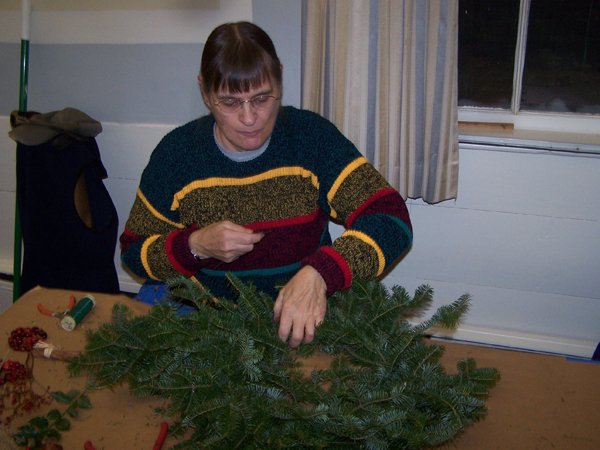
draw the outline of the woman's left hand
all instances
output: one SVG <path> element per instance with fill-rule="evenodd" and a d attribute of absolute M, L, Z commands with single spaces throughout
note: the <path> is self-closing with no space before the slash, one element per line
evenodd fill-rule
<path fill-rule="evenodd" d="M 324 319 L 326 311 L 326 284 L 319 272 L 311 266 L 305 266 L 280 290 L 274 306 L 274 319 L 279 322 L 278 337 L 285 342 L 289 339 L 289 346 L 295 348 L 299 346 L 301 342 L 309 343 L 313 340 L 316 328 Z"/>

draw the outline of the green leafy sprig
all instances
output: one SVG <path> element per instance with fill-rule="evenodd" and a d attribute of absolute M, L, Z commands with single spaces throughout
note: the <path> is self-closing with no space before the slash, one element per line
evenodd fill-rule
<path fill-rule="evenodd" d="M 77 418 L 79 414 L 79 409 L 90 409 L 92 405 L 89 398 L 85 392 L 80 392 L 76 390 L 72 390 L 66 393 L 61 391 L 51 392 L 50 395 L 57 402 L 68 406 L 62 411 L 56 408 L 51 409 L 45 416 L 37 416 L 31 419 L 25 424 L 19 427 L 12 436 L 16 444 L 34 450 L 43 448 L 47 442 L 59 442 L 63 432 L 69 431 L 71 426 L 70 418 Z"/>

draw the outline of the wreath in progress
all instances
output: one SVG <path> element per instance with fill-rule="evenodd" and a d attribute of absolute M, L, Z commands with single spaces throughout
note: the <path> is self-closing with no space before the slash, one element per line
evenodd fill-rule
<path fill-rule="evenodd" d="M 420 286 L 412 296 L 402 287 L 387 288 L 377 281 L 356 281 L 351 288 L 329 298 L 326 317 L 313 342 L 294 351 L 277 338 L 277 325 L 273 319 L 273 299 L 231 276 L 230 281 L 238 293 L 237 302 L 211 298 L 210 294 L 185 278 L 169 281 L 171 298 L 195 302 L 199 311 L 182 317 L 168 304 L 154 307 L 146 316 L 134 316 L 122 303 L 114 306 L 112 321 L 89 333 L 85 351 L 69 362 L 70 375 L 87 374 L 94 389 L 126 383 L 133 395 L 165 398 L 165 405 L 158 412 L 172 419 L 181 437 L 176 449 L 248 449 L 311 448 L 419 449 L 435 446 L 448 441 L 485 414 L 485 397 L 500 377 L 495 368 L 477 368 L 474 360 L 466 359 L 457 363 L 457 373 L 449 374 L 439 365 L 444 348 L 425 337 L 432 327 L 455 328 L 469 307 L 470 297 L 466 294 L 451 304 L 440 308 L 428 319 L 414 325 L 408 321 L 431 307 L 433 292 L 429 286 Z M 309 378 L 300 367 L 315 351 L 330 355 L 331 363 L 328 369 L 314 370 Z"/>

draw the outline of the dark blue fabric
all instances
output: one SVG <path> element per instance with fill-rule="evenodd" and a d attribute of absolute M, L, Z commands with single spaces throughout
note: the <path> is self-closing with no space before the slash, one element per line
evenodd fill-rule
<path fill-rule="evenodd" d="M 187 315 L 198 310 L 192 306 L 190 306 L 172 301 L 167 284 L 156 282 L 145 282 L 140 288 L 137 295 L 134 298 L 139 301 L 153 306 L 155 305 L 167 303 L 175 307 L 177 310 L 178 315 Z"/>
<path fill-rule="evenodd" d="M 599 361 L 600 361 L 600 343 L 599 343 L 594 352 L 593 357 L 592 355 L 592 360 Z"/>
<path fill-rule="evenodd" d="M 23 293 L 36 286 L 108 293 L 120 292 L 114 260 L 118 228 L 118 217 L 116 209 L 103 182 L 107 176 L 96 141 L 92 138 L 82 140 L 60 135 L 40 145 L 29 146 L 17 143 L 17 193 L 24 250 L 21 282 Z M 80 176 L 84 176 L 92 223 L 91 229 L 82 221 L 75 207 L 75 186 Z"/>

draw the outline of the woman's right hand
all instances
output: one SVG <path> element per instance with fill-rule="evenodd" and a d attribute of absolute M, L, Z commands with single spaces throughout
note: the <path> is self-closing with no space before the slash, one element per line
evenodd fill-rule
<path fill-rule="evenodd" d="M 255 244 L 259 242 L 264 236 L 264 233 L 254 231 L 250 229 L 228 221 L 221 221 L 209 225 L 190 234 L 188 243 L 193 253 L 200 257 L 210 257 L 228 263 L 253 250 Z"/>

